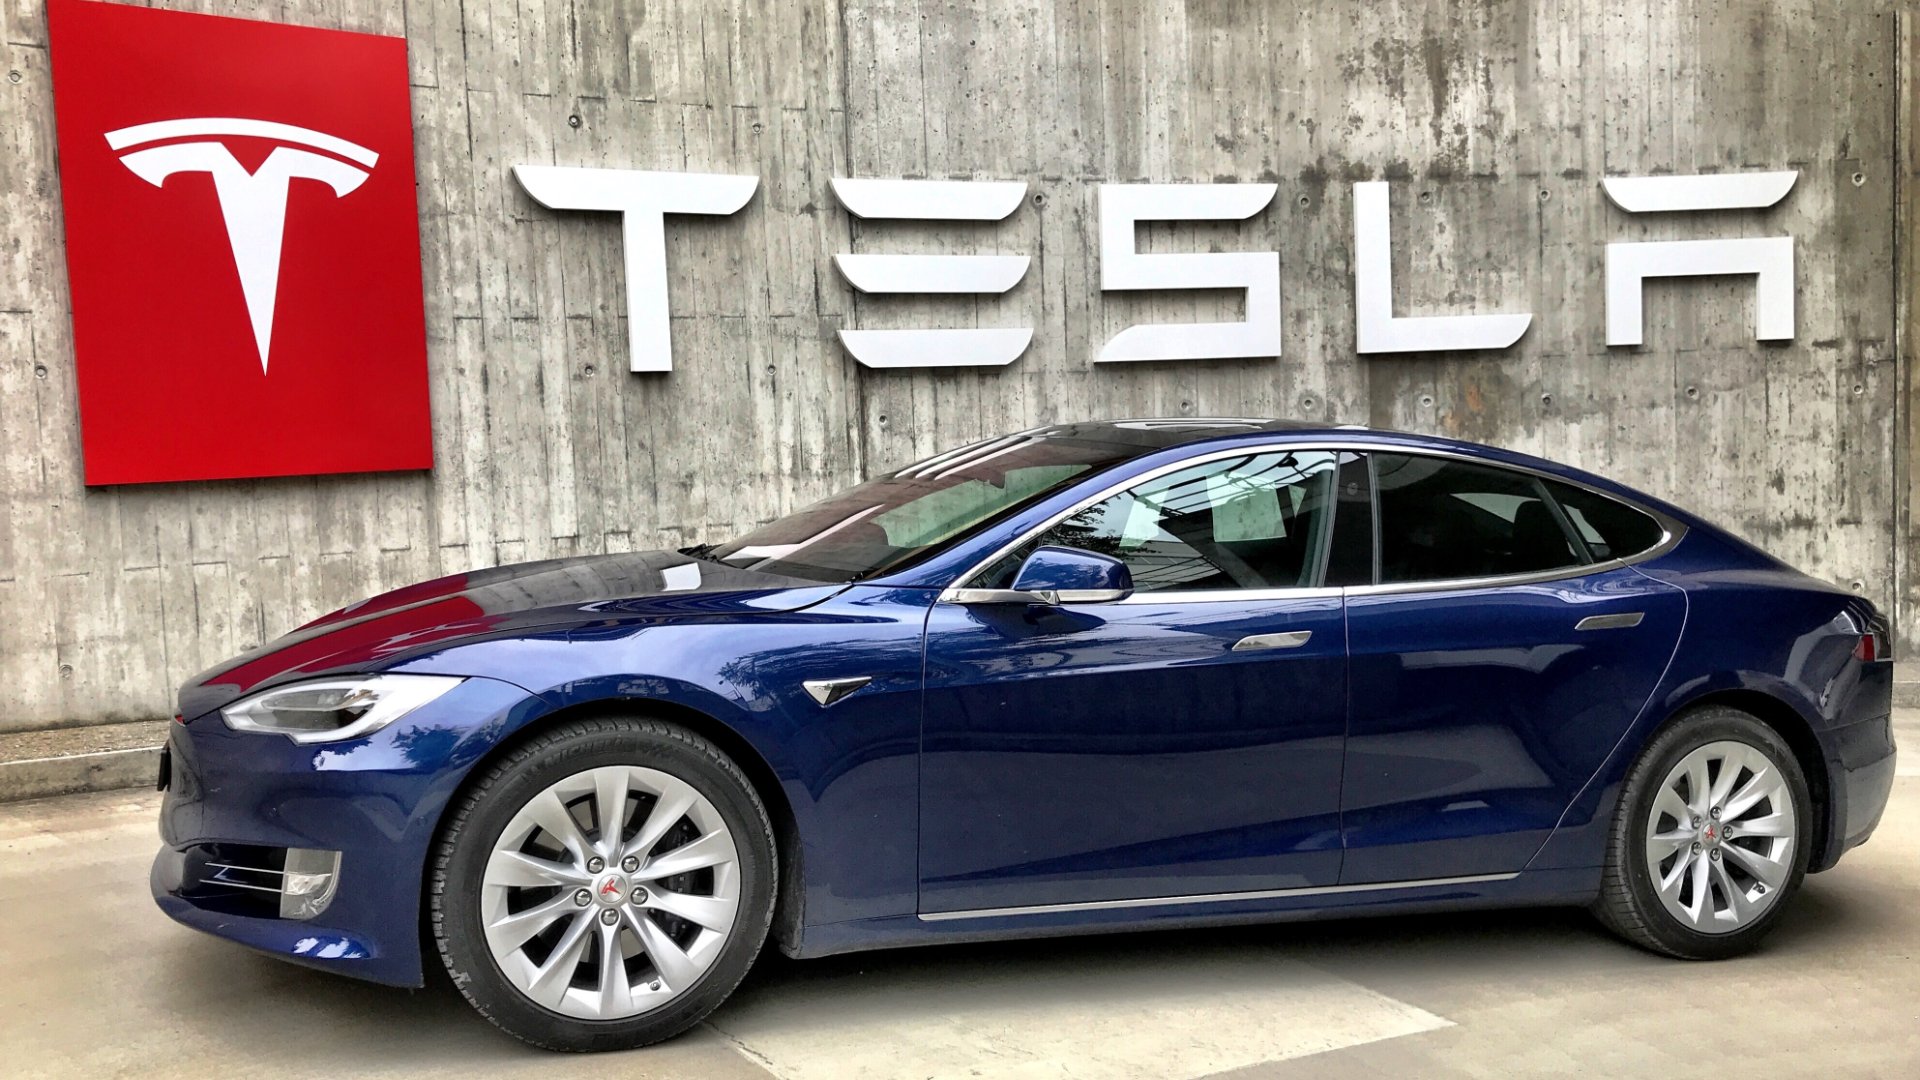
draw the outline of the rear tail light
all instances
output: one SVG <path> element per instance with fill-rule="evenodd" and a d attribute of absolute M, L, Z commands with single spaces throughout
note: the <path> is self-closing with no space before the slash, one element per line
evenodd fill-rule
<path fill-rule="evenodd" d="M 1854 651 L 1855 658 L 1864 663 L 1872 663 L 1891 658 L 1887 652 L 1883 636 L 1875 632 L 1861 634 Z"/>

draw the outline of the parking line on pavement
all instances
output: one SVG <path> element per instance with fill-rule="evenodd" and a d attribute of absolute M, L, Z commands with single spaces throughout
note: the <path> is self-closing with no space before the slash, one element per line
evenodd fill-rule
<path fill-rule="evenodd" d="M 1033 961 L 1010 959 L 1000 950 L 972 963 L 958 949 L 930 964 L 884 963 L 872 974 L 838 969 L 815 979 L 801 962 L 775 985 L 749 988 L 709 1020 L 741 1053 L 782 1080 L 895 1080 L 900 1077 L 1035 1080 L 1071 1075 L 1076 1080 L 1173 1080 L 1200 1076 L 1448 1027 L 1451 1021 L 1300 962 L 1258 949 L 1198 947 L 1181 956 L 1158 942 L 1130 957 L 1125 937 L 1115 937 L 1109 953 L 1065 955 L 1047 948 Z"/>

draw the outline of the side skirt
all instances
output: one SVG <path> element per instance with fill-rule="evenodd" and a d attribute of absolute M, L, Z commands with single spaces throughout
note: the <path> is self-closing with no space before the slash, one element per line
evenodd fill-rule
<path fill-rule="evenodd" d="M 894 947 L 1263 923 L 1335 917 L 1537 906 L 1585 906 L 1598 895 L 1600 869 L 1588 867 L 1405 882 L 1371 883 L 1181 897 L 1149 898 L 957 912 L 931 912 L 804 927 L 797 948 L 783 949 L 790 956 L 807 958 Z"/>

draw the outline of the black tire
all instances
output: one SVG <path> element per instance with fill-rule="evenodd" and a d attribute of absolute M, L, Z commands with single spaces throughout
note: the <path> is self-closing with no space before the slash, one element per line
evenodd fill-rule
<path fill-rule="evenodd" d="M 486 768 L 448 812 L 429 870 L 428 907 L 432 936 L 453 983 L 478 1012 L 507 1033 L 530 1044 L 558 1051 L 587 1052 L 634 1048 L 667 1039 L 696 1024 L 730 995 L 749 969 L 765 941 L 773 912 L 777 880 L 776 845 L 768 815 L 750 782 L 725 754 L 697 734 L 669 722 L 626 716 L 606 716 L 570 721 L 525 741 Z M 500 969 L 488 947 L 480 913 L 481 882 L 491 848 L 516 811 L 550 785 L 586 769 L 623 763 L 664 771 L 693 786 L 717 808 L 735 839 L 740 873 L 740 903 L 734 926 L 718 957 L 693 986 L 650 1012 L 619 1020 L 585 1020 L 556 1013 L 523 995 Z"/>
<path fill-rule="evenodd" d="M 1804 877 L 1810 854 L 1815 808 L 1802 769 L 1792 750 L 1775 730 L 1751 715 L 1727 706 L 1705 706 L 1675 719 L 1648 744 L 1627 777 L 1608 837 L 1601 893 L 1591 910 L 1611 931 L 1632 944 L 1669 957 L 1696 960 L 1728 959 L 1751 951 L 1778 922 Z M 1706 744 L 1734 740 L 1762 753 L 1780 770 L 1794 801 L 1795 832 L 1790 873 L 1767 909 L 1746 926 L 1723 933 L 1705 933 L 1685 924 L 1661 902 L 1645 850 L 1651 806 L 1669 772 L 1687 755 Z"/>

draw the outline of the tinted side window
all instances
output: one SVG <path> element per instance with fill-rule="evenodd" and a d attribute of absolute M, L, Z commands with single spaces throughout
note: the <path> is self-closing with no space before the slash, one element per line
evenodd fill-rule
<path fill-rule="evenodd" d="M 1341 452 L 1336 480 L 1337 492 L 1334 531 L 1324 583 L 1330 586 L 1354 586 L 1373 584 L 1375 571 L 1375 546 L 1370 468 L 1366 455 L 1355 452 Z"/>
<path fill-rule="evenodd" d="M 1375 463 L 1383 583 L 1429 581 L 1532 573 L 1580 565 L 1587 561 L 1568 536 L 1538 480 L 1526 475 L 1457 461 L 1409 455 L 1376 454 Z"/>
<path fill-rule="evenodd" d="M 1665 534 L 1663 526 L 1649 515 L 1589 490 L 1547 480 L 1547 486 L 1596 561 L 1629 557 L 1643 552 L 1659 543 Z"/>
<path fill-rule="evenodd" d="M 1327 451 L 1253 453 L 1208 462 L 1157 477 L 1076 512 L 991 567 L 978 581 L 984 587 L 1008 587 L 1021 561 L 1037 546 L 1056 545 L 1098 552 L 1120 559 L 1130 567 L 1136 592 L 1298 587 L 1316 584 L 1321 571 L 1334 494 L 1335 456 Z"/>

